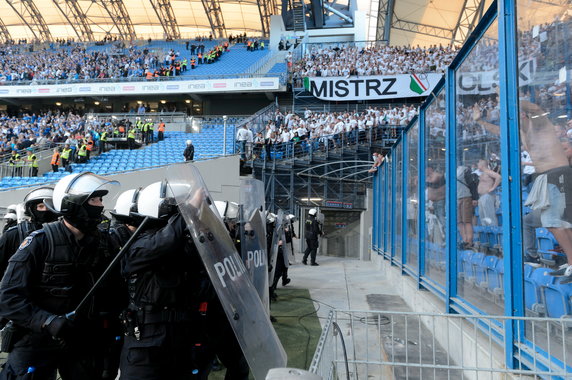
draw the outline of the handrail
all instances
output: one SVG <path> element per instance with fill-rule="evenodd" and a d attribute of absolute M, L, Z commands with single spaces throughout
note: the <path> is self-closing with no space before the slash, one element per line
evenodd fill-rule
<path fill-rule="evenodd" d="M 137 172 L 138 171 L 155 169 L 165 167 L 174 163 L 170 163 L 168 164 L 156 165 L 133 169 L 125 170 L 121 170 L 109 172 L 103 175 L 107 176 L 116 175 L 127 173 Z M 27 187 L 38 186 L 46 184 L 52 184 L 56 183 L 60 180 L 58 179 L 54 181 L 39 182 L 27 185 L 23 185 L 7 188 L 0 188 L 0 193 L 6 191 L 12 191 L 18 189 Z M 193 162 L 210 160 L 234 155 L 235 154 L 230 154 L 224 155 L 206 155 L 198 159 L 193 160 Z"/>

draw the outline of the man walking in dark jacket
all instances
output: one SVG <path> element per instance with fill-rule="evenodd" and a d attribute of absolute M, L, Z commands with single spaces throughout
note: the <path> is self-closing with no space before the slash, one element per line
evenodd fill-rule
<path fill-rule="evenodd" d="M 185 159 L 185 161 L 193 161 L 194 155 L 194 147 L 191 140 L 187 140 L 186 143 L 187 146 L 186 147 L 183 154 Z"/>
<path fill-rule="evenodd" d="M 304 253 L 302 264 L 307 265 L 307 259 L 310 254 L 311 260 L 311 265 L 316 266 L 320 265 L 316 262 L 316 258 L 317 250 L 319 245 L 318 238 L 322 233 L 318 220 L 316 219 L 317 213 L 317 209 L 313 208 L 309 210 L 309 216 L 305 224 L 305 236 L 307 247 Z"/>

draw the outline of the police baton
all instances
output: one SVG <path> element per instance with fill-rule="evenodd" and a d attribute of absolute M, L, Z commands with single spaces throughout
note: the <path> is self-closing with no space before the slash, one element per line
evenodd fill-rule
<path fill-rule="evenodd" d="M 77 306 L 74 310 L 70 312 L 65 315 L 66 319 L 73 321 L 78 313 L 87 303 L 94 293 L 99 287 L 104 280 L 108 277 L 112 270 L 118 263 L 133 243 L 140 233 L 150 218 L 146 216 L 138 227 L 125 244 L 111 262 Z"/>

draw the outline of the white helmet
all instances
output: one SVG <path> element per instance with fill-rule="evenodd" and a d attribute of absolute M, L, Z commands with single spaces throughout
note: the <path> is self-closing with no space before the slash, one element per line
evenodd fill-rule
<path fill-rule="evenodd" d="M 32 207 L 36 204 L 44 202 L 45 199 L 52 199 L 54 188 L 46 186 L 44 187 L 40 187 L 33 190 L 28 193 L 25 197 L 23 201 L 25 209 L 25 214 L 28 216 L 32 216 Z"/>
<path fill-rule="evenodd" d="M 15 212 L 7 212 L 3 217 L 3 219 L 16 221 L 17 220 L 17 216 Z"/>
<path fill-rule="evenodd" d="M 17 210 L 18 205 L 16 204 L 12 204 L 7 207 L 7 214 L 9 213 L 13 213 L 15 214 Z"/>
<path fill-rule="evenodd" d="M 121 193 L 117 199 L 114 209 L 111 213 L 114 218 L 120 222 L 130 224 L 132 224 L 132 213 L 137 211 L 137 202 L 138 198 L 141 188 L 131 189 Z"/>
<path fill-rule="evenodd" d="M 191 145 L 192 143 L 192 141 L 191 140 L 187 140 L 186 143 L 186 145 Z"/>
<path fill-rule="evenodd" d="M 95 197 L 102 197 L 107 195 L 111 190 L 115 194 L 119 187 L 119 183 L 108 179 L 90 172 L 79 173 L 71 174 L 61 179 L 54 188 L 52 199 L 45 199 L 44 202 L 51 211 L 64 216 L 65 220 L 83 232 L 95 230 L 101 221 L 101 217 L 103 210 L 103 206 L 92 205 L 88 203 L 89 199 Z"/>
<path fill-rule="evenodd" d="M 317 210 L 316 208 L 313 208 L 309 210 L 309 215 L 314 216 L 316 215 L 318 211 Z"/>
<path fill-rule="evenodd" d="M 222 218 L 220 219 L 224 219 L 228 202 L 226 201 L 215 201 L 214 203 L 219 215 Z"/>
<path fill-rule="evenodd" d="M 142 216 L 146 216 L 157 219 L 166 219 L 175 213 L 177 205 L 175 197 L 182 194 L 174 194 L 173 191 L 188 191 L 188 189 L 181 187 L 175 187 L 169 186 L 168 182 L 165 179 L 164 181 L 152 183 L 140 191 L 137 203 L 137 213 Z"/>
<path fill-rule="evenodd" d="M 267 218 L 267 223 L 274 223 L 276 221 L 276 217 L 277 215 L 273 213 L 268 213 L 267 217 L 266 220 Z"/>
<path fill-rule="evenodd" d="M 286 217 L 287 220 L 291 222 L 294 222 L 296 218 L 297 217 L 293 214 L 288 214 Z"/>
<path fill-rule="evenodd" d="M 23 204 L 24 204 L 24 214 L 30 217 L 33 222 L 41 224 L 54 221 L 57 219 L 57 215 L 51 210 L 45 210 L 39 211 L 36 206 L 41 203 L 46 203 L 52 200 L 54 188 L 45 186 L 34 189 L 25 196 Z"/>
<path fill-rule="evenodd" d="M 90 172 L 84 172 L 71 174 L 61 179 L 54 188 L 51 202 L 46 198 L 46 204 L 55 211 L 63 215 L 72 215 L 76 212 L 78 207 L 83 205 L 90 198 L 96 196 L 105 196 L 115 187 L 119 186 L 118 182 L 103 177 Z"/>
<path fill-rule="evenodd" d="M 220 216 L 223 220 L 233 219 L 237 219 L 238 217 L 238 205 L 236 202 L 222 201 L 215 201 L 215 206 Z"/>
<path fill-rule="evenodd" d="M 226 212 L 226 218 L 231 219 L 237 219 L 238 217 L 239 205 L 235 202 L 228 202 L 228 206 Z"/>

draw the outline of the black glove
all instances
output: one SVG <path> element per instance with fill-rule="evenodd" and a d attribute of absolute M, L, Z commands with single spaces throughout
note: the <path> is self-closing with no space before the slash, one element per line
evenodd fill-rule
<path fill-rule="evenodd" d="M 57 339 L 65 339 L 71 336 L 71 332 L 73 328 L 71 321 L 70 321 L 63 316 L 55 316 L 51 321 L 47 320 L 48 324 L 44 328 L 51 336 Z"/>

